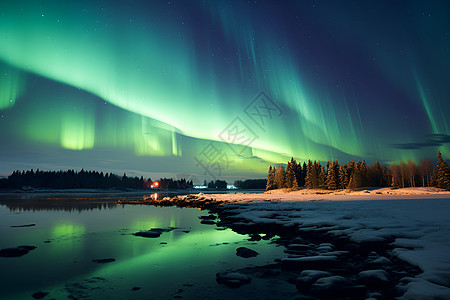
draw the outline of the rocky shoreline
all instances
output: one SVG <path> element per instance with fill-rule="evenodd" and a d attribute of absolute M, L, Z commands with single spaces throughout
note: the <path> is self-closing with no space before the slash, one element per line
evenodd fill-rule
<path fill-rule="evenodd" d="M 172 197 L 165 197 L 162 199 L 154 199 L 150 197 L 147 197 L 143 199 L 135 200 L 124 201 L 120 200 L 116 201 L 116 204 L 140 204 L 158 206 L 170 206 L 185 207 L 205 209 L 218 205 L 223 204 L 225 201 L 216 200 L 212 198 L 207 198 L 204 194 L 200 193 L 199 194 L 179 195 Z"/>
<path fill-rule="evenodd" d="M 216 274 L 217 282 L 231 288 L 238 288 L 245 284 L 251 284 L 252 278 L 261 278 L 266 279 L 275 278 L 284 280 L 296 286 L 298 293 L 298 298 L 305 299 L 391 299 L 402 296 L 406 290 L 406 285 L 421 273 L 420 269 L 400 259 L 395 255 L 393 243 L 399 236 L 386 236 L 381 239 L 367 239 L 357 243 L 344 233 L 346 228 L 338 228 L 334 225 L 326 224 L 320 226 L 300 228 L 297 222 L 279 222 L 279 215 L 274 211 L 272 218 L 263 222 L 253 221 L 242 217 L 242 208 L 250 204 L 234 203 L 214 200 L 202 194 L 194 195 L 167 197 L 160 200 L 150 199 L 118 202 L 118 204 L 142 204 L 162 206 L 194 207 L 204 209 L 208 209 L 211 214 L 217 215 L 218 221 L 208 218 L 203 219 L 204 224 L 215 224 L 219 228 L 230 228 L 239 234 L 248 235 L 250 241 L 269 240 L 284 248 L 285 256 L 275 259 L 274 263 L 266 266 L 249 267 L 237 270 L 233 269 L 224 271 Z M 256 255 L 249 249 L 237 249 L 236 255 L 242 255 L 242 251 Z M 342 234 L 336 234 L 340 229 Z"/>
<path fill-rule="evenodd" d="M 301 299 L 391 299 L 402 296 L 405 291 L 405 285 L 414 277 L 421 273 L 420 269 L 397 258 L 393 252 L 394 248 L 392 242 L 397 238 L 392 236 L 382 241 L 367 241 L 359 243 L 350 240 L 347 236 L 330 234 L 326 225 L 312 230 L 300 230 L 297 225 L 287 226 L 283 224 L 277 224 L 276 220 L 272 223 L 265 223 L 249 222 L 245 219 L 238 217 L 234 210 L 242 205 L 215 206 L 210 211 L 217 214 L 220 220 L 216 226 L 227 227 L 240 234 L 249 235 L 249 240 L 256 241 L 276 237 L 273 242 L 285 248 L 286 257 L 279 258 L 271 265 L 227 271 L 236 274 L 241 274 L 263 278 L 269 276 L 282 278 L 297 287 Z"/>

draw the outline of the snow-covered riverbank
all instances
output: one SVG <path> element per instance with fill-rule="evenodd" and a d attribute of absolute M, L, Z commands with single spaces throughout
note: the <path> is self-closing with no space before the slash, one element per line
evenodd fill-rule
<path fill-rule="evenodd" d="M 226 218 L 237 228 L 259 226 L 263 230 L 271 225 L 283 226 L 287 228 L 297 228 L 298 232 L 331 236 L 331 241 L 343 238 L 356 245 L 387 244 L 389 251 L 382 253 L 375 253 L 380 262 L 385 261 L 386 265 L 381 264 L 364 271 L 371 271 L 373 276 L 384 274 L 383 270 L 389 265 L 385 256 L 398 258 L 420 268 L 423 272 L 417 276 L 404 275 L 396 284 L 395 288 L 403 293 L 403 299 L 450 299 L 450 192 L 431 188 L 399 189 L 383 189 L 354 192 L 341 191 L 332 193 L 325 191 L 298 191 L 289 193 L 279 190 L 261 194 L 246 194 L 210 195 L 213 199 L 230 202 L 225 211 L 232 214 Z M 288 253 L 282 259 L 299 258 L 304 255 L 293 256 Z M 316 255 L 323 256 L 323 251 L 318 251 Z M 306 246 L 314 248 L 314 244 Z M 373 297 L 377 298 L 374 292 Z"/>
<path fill-rule="evenodd" d="M 319 200 L 339 201 L 362 200 L 383 200 L 406 199 L 425 199 L 450 198 L 450 191 L 448 191 L 432 187 L 420 187 L 416 188 L 406 188 L 402 189 L 380 188 L 365 189 L 360 191 L 342 190 L 335 191 L 318 189 L 317 190 L 307 189 L 295 191 L 280 190 L 273 190 L 263 193 L 252 193 L 238 192 L 231 194 L 210 194 L 207 196 L 218 200 L 230 202 L 249 202 L 272 201 L 304 201 Z"/>

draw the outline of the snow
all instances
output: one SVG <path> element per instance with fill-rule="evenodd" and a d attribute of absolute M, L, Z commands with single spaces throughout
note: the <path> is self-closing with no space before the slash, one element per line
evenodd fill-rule
<path fill-rule="evenodd" d="M 401 299 L 450 299 L 450 192 L 434 188 L 396 189 L 385 188 L 356 192 L 340 191 L 332 193 L 325 191 L 318 194 L 313 191 L 298 191 L 289 193 L 279 190 L 261 194 L 243 194 L 209 195 L 214 199 L 228 201 L 237 217 L 255 223 L 273 223 L 297 226 L 299 230 L 324 230 L 336 235 L 345 235 L 355 242 L 360 243 L 381 242 L 391 243 L 394 247 L 393 254 L 399 258 L 419 267 L 424 272 L 416 277 L 404 282 L 405 295 Z M 374 258 L 373 264 L 389 264 L 386 258 Z M 285 263 L 289 260 L 299 262 L 298 258 L 285 258 Z M 291 249 L 307 247 L 293 244 Z M 322 250 L 331 250 L 327 245 L 323 245 Z M 337 257 L 321 255 L 322 258 Z"/>
<path fill-rule="evenodd" d="M 242 203 L 260 201 L 270 202 L 275 201 L 326 201 L 330 200 L 335 201 L 364 200 L 383 200 L 406 199 L 425 199 L 450 198 L 450 191 L 448 191 L 433 187 L 418 187 L 416 188 L 405 188 L 401 189 L 383 188 L 375 188 L 368 190 L 357 191 L 345 190 L 339 190 L 333 191 L 308 189 L 290 192 L 283 189 L 273 190 L 263 193 L 244 193 L 240 192 L 221 194 L 209 194 L 208 196 L 218 200 Z"/>

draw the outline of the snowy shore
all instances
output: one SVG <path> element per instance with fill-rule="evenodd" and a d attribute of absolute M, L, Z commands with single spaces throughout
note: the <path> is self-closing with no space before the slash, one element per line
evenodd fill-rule
<path fill-rule="evenodd" d="M 313 200 L 320 201 L 320 200 L 335 201 L 366 200 L 383 200 L 406 199 L 427 199 L 450 198 L 450 191 L 448 191 L 432 187 L 419 187 L 415 188 L 405 188 L 401 189 L 383 188 L 378 188 L 366 189 L 358 191 L 344 190 L 336 190 L 336 191 L 317 189 L 318 190 L 308 189 L 293 191 L 288 191 L 283 189 L 273 190 L 263 193 L 253 193 L 237 192 L 233 194 L 209 194 L 208 196 L 217 200 L 232 202 L 246 202 L 275 201 L 309 201 Z"/>
<path fill-rule="evenodd" d="M 368 275 L 366 271 L 376 277 L 383 273 L 392 258 L 398 258 L 420 268 L 421 272 L 418 276 L 404 274 L 394 287 L 404 295 L 400 299 L 450 299 L 450 192 L 432 188 L 394 189 L 386 188 L 353 192 L 346 191 L 330 192 L 322 190 L 304 190 L 292 192 L 277 190 L 261 194 L 247 194 L 243 193 L 207 195 L 214 199 L 227 202 L 225 212 L 232 215 L 227 217 L 229 224 L 234 224 L 235 228 L 257 226 L 268 228 L 272 225 L 294 228 L 301 234 L 326 235 L 333 241 L 343 238 L 356 245 L 385 244 L 389 250 L 382 253 L 371 253 L 381 261 L 386 261 L 387 265 L 380 264 L 360 273 Z M 280 260 L 301 260 L 303 255 L 295 256 L 288 254 Z M 378 299 L 377 294 L 373 293 L 372 297 Z M 306 245 L 314 248 L 314 245 Z"/>

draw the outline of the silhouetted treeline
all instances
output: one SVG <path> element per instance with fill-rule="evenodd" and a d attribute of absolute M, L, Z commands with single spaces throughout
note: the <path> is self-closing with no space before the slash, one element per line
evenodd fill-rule
<path fill-rule="evenodd" d="M 241 180 L 236 180 L 234 183 L 234 184 L 237 188 L 244 189 L 265 189 L 267 184 L 267 180 L 265 179 L 248 179 L 243 181 Z"/>
<path fill-rule="evenodd" d="M 363 161 L 354 162 L 353 160 L 346 164 L 340 165 L 337 160 L 331 162 L 327 162 L 325 167 L 319 162 L 308 160 L 308 163 L 299 164 L 292 158 L 287 164 L 285 169 L 281 165 L 277 168 L 270 166 L 269 169 L 266 190 L 285 188 L 296 190 L 300 188 L 317 189 L 327 189 L 331 190 L 342 189 L 356 189 L 364 187 L 407 187 L 434 186 L 447 189 L 450 189 L 450 171 L 448 165 L 439 151 L 436 168 L 434 168 L 430 160 L 426 159 L 422 161 L 417 165 L 409 159 L 407 163 L 401 161 L 399 165 L 395 164 L 390 165 L 389 168 L 376 162 L 373 165 L 369 166 Z"/>
<path fill-rule="evenodd" d="M 218 189 L 220 190 L 227 189 L 227 182 L 222 180 L 217 180 L 215 181 L 210 181 L 207 185 L 208 189 Z"/>
<path fill-rule="evenodd" d="M 35 188 L 62 189 L 82 188 L 97 189 L 120 188 L 127 188 L 136 189 L 149 188 L 153 187 L 163 189 L 184 189 L 193 187 L 193 182 L 182 179 L 178 180 L 163 178 L 158 181 L 152 181 L 151 179 L 145 179 L 142 177 L 129 177 L 124 173 L 122 177 L 112 173 L 106 173 L 94 171 L 88 171 L 82 170 L 78 172 L 73 170 L 63 171 L 42 171 L 33 169 L 26 171 L 14 171 L 8 178 L 0 179 L 0 188 L 6 189 Z M 159 182 L 155 186 L 154 182 Z"/>
<path fill-rule="evenodd" d="M 81 188 L 90 188 L 94 189 L 111 188 L 144 188 L 146 185 L 145 181 L 143 177 L 129 177 L 125 174 L 121 177 L 115 174 L 92 171 L 88 171 L 82 170 L 78 172 L 73 170 L 63 171 L 42 171 L 38 170 L 34 171 L 33 169 L 26 171 L 14 171 L 8 178 L 0 180 L 0 188 L 5 188 L 16 189 L 25 187 L 38 188 L 60 189 Z"/>
<path fill-rule="evenodd" d="M 183 178 L 178 180 L 175 180 L 171 178 L 169 179 L 165 178 L 161 178 L 159 181 L 158 187 L 162 189 L 182 189 L 193 188 L 193 181 L 187 181 Z M 148 183 L 150 183 L 151 184 L 147 187 L 151 187 L 152 182 L 149 178 Z"/>

